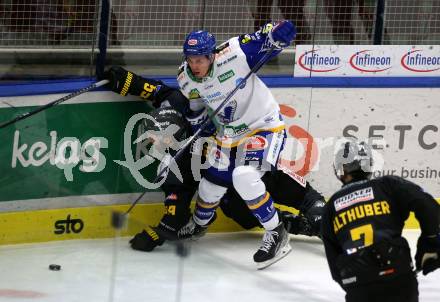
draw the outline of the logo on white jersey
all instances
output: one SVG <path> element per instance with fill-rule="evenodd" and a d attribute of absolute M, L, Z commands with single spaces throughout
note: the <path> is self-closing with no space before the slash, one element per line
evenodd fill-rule
<path fill-rule="evenodd" d="M 222 74 L 217 77 L 220 83 L 222 83 L 234 76 L 235 74 L 233 70 L 228 70 L 228 71 Z"/>
<path fill-rule="evenodd" d="M 192 99 L 196 99 L 200 98 L 200 91 L 199 93 L 198 89 L 195 88 L 193 89 L 189 92 L 189 97 L 187 98 Z"/>
<path fill-rule="evenodd" d="M 246 141 L 245 149 L 248 151 L 256 151 L 265 149 L 268 145 L 268 142 L 266 138 L 262 136 L 258 135 L 254 135 L 256 136 L 249 137 Z"/>
<path fill-rule="evenodd" d="M 230 164 L 229 153 L 228 155 L 223 152 L 221 151 L 223 150 L 216 148 L 218 147 L 213 147 L 209 152 L 208 161 L 211 166 L 214 167 L 219 170 L 227 170 Z"/>
<path fill-rule="evenodd" d="M 228 125 L 223 128 L 223 135 L 228 138 L 239 136 L 249 131 L 249 127 L 244 123 L 237 126 L 232 126 Z"/>
<path fill-rule="evenodd" d="M 225 124 L 230 123 L 235 120 L 234 119 L 235 115 L 237 106 L 237 102 L 236 100 L 232 100 L 223 110 L 223 111 L 218 114 L 219 118 L 220 121 Z M 239 126 L 241 130 L 242 127 Z M 230 126 L 230 127 L 234 128 L 231 126 Z"/>
<path fill-rule="evenodd" d="M 236 86 L 240 85 L 239 89 L 240 87 L 240 89 L 244 89 L 246 85 L 246 81 L 244 81 L 244 78 L 240 77 L 241 78 L 237 78 L 235 82 Z"/>

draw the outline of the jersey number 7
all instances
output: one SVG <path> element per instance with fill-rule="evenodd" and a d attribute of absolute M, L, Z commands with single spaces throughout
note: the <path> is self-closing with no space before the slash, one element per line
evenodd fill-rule
<path fill-rule="evenodd" d="M 367 224 L 352 229 L 350 230 L 350 234 L 353 241 L 360 240 L 363 236 L 364 242 L 364 247 L 368 246 L 373 244 L 373 228 L 371 224 Z"/>

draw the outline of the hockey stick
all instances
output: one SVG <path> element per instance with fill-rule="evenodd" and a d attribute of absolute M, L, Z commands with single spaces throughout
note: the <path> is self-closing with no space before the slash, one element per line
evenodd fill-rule
<path fill-rule="evenodd" d="M 0 129 L 24 119 L 29 117 L 42 111 L 52 107 L 73 98 L 79 95 L 104 85 L 108 83 L 110 81 L 106 80 L 101 80 L 90 85 L 65 96 L 49 103 L 41 106 L 32 111 L 27 112 L 20 115 L 8 121 L 1 124 L 0 125 Z"/>
<path fill-rule="evenodd" d="M 252 74 L 257 72 L 266 62 L 269 58 L 272 53 L 276 48 L 276 45 L 272 45 L 266 53 L 239 83 L 235 87 L 216 109 L 208 116 L 208 118 L 194 134 L 188 139 L 184 145 L 180 147 L 179 151 L 172 157 L 169 165 L 162 168 L 157 175 L 153 182 L 156 183 L 163 175 L 166 172 L 173 161 L 176 162 L 190 145 L 209 125 L 212 119 L 227 105 L 230 100 L 235 94 L 246 82 Z M 123 225 L 125 218 L 147 192 L 145 191 L 133 202 L 126 212 L 122 213 L 115 211 L 112 214 L 111 222 L 114 228 L 119 228 Z"/>

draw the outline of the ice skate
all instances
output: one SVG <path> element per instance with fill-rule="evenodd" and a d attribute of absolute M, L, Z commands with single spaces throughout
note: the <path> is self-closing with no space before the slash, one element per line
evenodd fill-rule
<path fill-rule="evenodd" d="M 188 223 L 180 229 L 177 233 L 178 239 L 182 240 L 189 239 L 196 240 L 202 237 L 206 234 L 208 228 L 215 220 L 217 216 L 215 212 L 214 215 L 206 225 L 199 225 L 194 221 L 193 217 L 191 217 Z"/>
<path fill-rule="evenodd" d="M 262 245 L 259 249 L 254 255 L 254 260 L 256 263 L 258 269 L 263 269 L 269 266 L 283 258 L 291 251 L 291 247 L 289 243 L 289 237 L 287 232 L 282 221 L 277 226 L 274 230 L 264 232 L 263 240 Z"/>

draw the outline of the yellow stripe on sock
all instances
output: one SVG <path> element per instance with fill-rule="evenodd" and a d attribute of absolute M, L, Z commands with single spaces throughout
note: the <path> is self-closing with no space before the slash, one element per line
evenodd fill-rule
<path fill-rule="evenodd" d="M 262 200 L 256 204 L 252 205 L 248 205 L 251 210 L 254 210 L 260 207 L 268 201 L 270 197 L 270 195 L 267 191 L 266 194 Z"/>
<path fill-rule="evenodd" d="M 198 199 L 197 202 L 197 206 L 201 207 L 202 208 L 209 209 L 216 208 L 219 204 L 220 202 L 213 203 L 209 203 L 205 202 L 200 199 Z"/>

